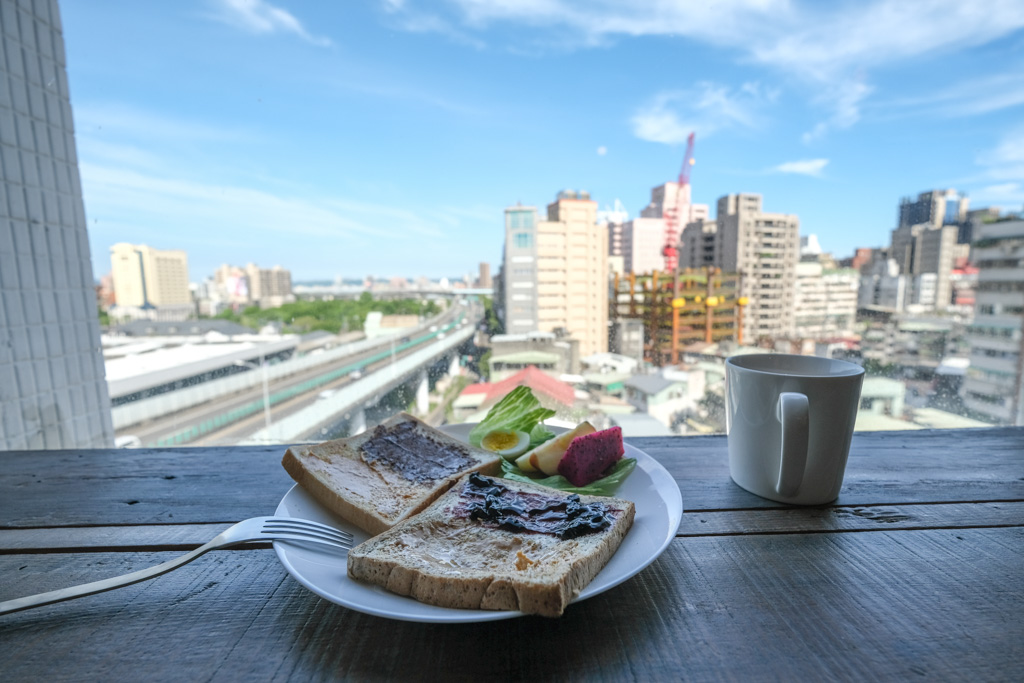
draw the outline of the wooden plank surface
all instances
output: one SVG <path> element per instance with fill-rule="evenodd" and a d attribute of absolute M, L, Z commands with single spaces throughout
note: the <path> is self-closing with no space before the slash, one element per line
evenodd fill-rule
<path fill-rule="evenodd" d="M 949 504 L 712 511 L 685 512 L 677 536 L 681 537 L 767 534 L 890 531 L 900 529 L 1024 527 L 1024 502 L 954 503 Z M 74 527 L 59 527 L 0 530 L 0 554 L 46 552 L 95 551 L 174 550 L 185 552 L 205 543 L 225 529 L 227 524 L 205 524 Z"/>
<path fill-rule="evenodd" d="M 484 680 L 509 677 L 526 680 L 907 680 L 1020 680 L 1024 675 L 1022 602 L 1024 530 L 1017 528 L 679 538 L 656 563 L 630 581 L 602 595 L 571 606 L 562 619 L 524 618 L 483 624 L 442 626 L 396 622 L 360 614 L 322 601 L 287 576 L 270 550 L 219 551 L 152 582 L 0 618 L 0 678 L 7 680 L 323 680 L 341 677 L 381 680 Z M 0 600 L 149 566 L 170 556 L 165 553 L 78 553 L 0 556 Z"/>
<path fill-rule="evenodd" d="M 102 451 L 0 452 L 0 525 L 4 528 L 87 525 L 228 523 L 252 516 L 271 513 L 292 483 L 279 464 L 284 446 L 113 450 Z M 1024 500 L 1024 428 L 997 428 L 973 430 L 926 430 L 913 432 L 859 433 L 854 437 L 847 474 L 837 505 L 854 506 Z M 678 481 L 687 511 L 781 509 L 786 506 L 759 498 L 739 488 L 729 480 L 725 436 L 631 439 L 627 441 L 657 458 Z"/>

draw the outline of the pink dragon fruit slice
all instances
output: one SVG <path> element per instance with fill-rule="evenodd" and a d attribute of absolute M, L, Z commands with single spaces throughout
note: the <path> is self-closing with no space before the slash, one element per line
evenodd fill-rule
<path fill-rule="evenodd" d="M 624 450 L 621 427 L 615 427 L 578 437 L 572 441 L 558 465 L 557 472 L 578 487 L 587 485 L 599 479 L 605 471 L 623 456 Z"/>

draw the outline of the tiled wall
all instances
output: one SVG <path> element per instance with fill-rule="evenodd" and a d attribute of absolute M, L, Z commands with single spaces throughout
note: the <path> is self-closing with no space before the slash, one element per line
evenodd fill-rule
<path fill-rule="evenodd" d="M 111 447 L 113 439 L 109 399 L 105 379 L 86 225 L 75 146 L 61 26 L 56 0 L 0 0 L 0 243 L 0 450 Z"/>

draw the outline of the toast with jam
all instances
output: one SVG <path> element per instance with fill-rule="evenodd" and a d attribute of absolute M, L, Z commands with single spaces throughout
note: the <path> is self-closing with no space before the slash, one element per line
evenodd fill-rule
<path fill-rule="evenodd" d="M 633 502 L 615 498 L 570 494 L 543 486 L 470 473 L 424 511 L 352 549 L 348 555 L 348 576 L 431 605 L 451 608 L 519 611 L 551 617 L 560 616 L 569 603 L 586 587 L 614 555 L 633 522 L 635 511 Z"/>
<path fill-rule="evenodd" d="M 281 463 L 292 478 L 319 502 L 337 515 L 372 535 L 383 532 L 423 510 L 469 472 L 497 473 L 500 469 L 500 456 L 470 446 L 431 427 L 411 415 L 401 413 L 358 436 L 288 448 Z"/>

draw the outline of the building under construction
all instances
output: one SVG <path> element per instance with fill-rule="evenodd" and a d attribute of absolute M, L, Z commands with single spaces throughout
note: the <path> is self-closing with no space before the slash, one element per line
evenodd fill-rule
<path fill-rule="evenodd" d="M 730 339 L 742 344 L 742 317 L 747 301 L 739 296 L 739 275 L 721 272 L 713 267 L 676 271 L 675 282 L 671 273 L 615 275 L 610 303 L 609 319 L 613 322 L 624 319 L 642 320 L 644 331 L 644 360 L 658 366 L 678 363 L 680 354 L 689 345 L 700 342 L 712 343 Z"/>

